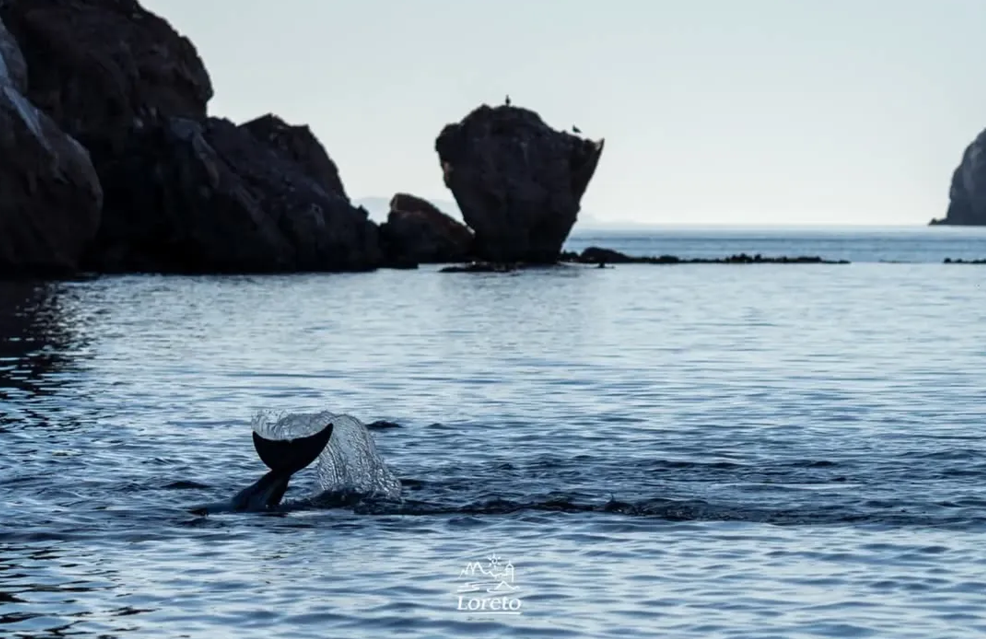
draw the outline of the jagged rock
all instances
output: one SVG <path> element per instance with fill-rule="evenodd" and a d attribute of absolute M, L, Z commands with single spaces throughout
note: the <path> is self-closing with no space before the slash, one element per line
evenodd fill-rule
<path fill-rule="evenodd" d="M 986 129 L 965 149 L 961 162 L 954 172 L 950 188 L 950 204 L 945 218 L 932 220 L 930 225 L 986 225 L 986 154 Z"/>
<path fill-rule="evenodd" d="M 29 69 L 27 98 L 56 121 L 61 128 L 87 146 L 98 169 L 104 156 L 111 156 L 124 145 L 130 129 L 171 117 L 206 118 L 206 104 L 213 94 L 210 78 L 192 43 L 174 31 L 165 20 L 146 10 L 135 0 L 5 0 L 0 6 L 0 15 L 20 45 Z"/>
<path fill-rule="evenodd" d="M 103 194 L 88 153 L 76 140 L 66 134 L 19 91 L 26 84 L 24 63 L 17 44 L 0 22 L 0 276 L 12 277 L 69 272 L 75 268 L 85 243 L 93 236 L 99 223 Z"/>
<path fill-rule="evenodd" d="M 347 199 L 336 193 L 329 193 L 299 166 L 243 128 L 223 119 L 210 118 L 203 123 L 178 117 L 133 134 L 124 153 L 103 167 L 103 181 L 106 188 L 105 219 L 89 260 L 101 270 L 176 272 L 258 272 L 359 270 L 377 267 L 381 260 L 377 229 L 363 210 L 353 208 Z"/>
<path fill-rule="evenodd" d="M 475 233 L 475 250 L 480 259 L 496 262 L 550 263 L 556 261 L 579 212 L 581 199 L 594 173 L 603 149 L 603 140 L 595 142 L 552 129 L 534 111 L 508 106 L 491 107 L 483 104 L 458 123 L 446 126 L 436 140 L 436 149 L 443 169 L 445 184 L 453 193 L 466 223 Z"/>
<path fill-rule="evenodd" d="M 444 213 L 427 201 L 409 194 L 399 193 L 392 198 L 387 221 L 380 228 L 382 247 L 389 263 L 396 264 L 461 262 L 469 260 L 472 252 L 473 234 L 467 227 Z"/>
<path fill-rule="evenodd" d="M 324 148 L 307 125 L 291 126 L 273 114 L 268 114 L 240 125 L 246 130 L 275 149 L 286 158 L 298 164 L 307 175 L 323 187 L 328 193 L 337 194 L 344 198 L 348 199 L 336 165 L 331 159 Z"/>

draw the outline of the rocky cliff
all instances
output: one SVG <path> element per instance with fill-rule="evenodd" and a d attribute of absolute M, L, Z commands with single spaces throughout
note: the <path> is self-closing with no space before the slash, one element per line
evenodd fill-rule
<path fill-rule="evenodd" d="M 382 263 L 377 227 L 348 200 L 335 164 L 307 126 L 292 126 L 270 114 L 239 126 L 223 119 L 206 117 L 213 91 L 208 72 L 191 42 L 135 0 L 6 0 L 0 3 L 0 16 L 11 30 L 1 38 L 10 87 L 18 86 L 29 101 L 19 100 L 4 88 L 4 116 L 21 121 L 5 126 L 0 178 L 18 188 L 3 191 L 8 205 L 0 204 L 0 252 L 14 257 L 0 261 L 0 272 L 10 272 L 16 263 L 41 265 L 50 262 L 73 268 L 84 251 L 84 267 L 100 271 L 212 272 L 366 269 Z"/>
<path fill-rule="evenodd" d="M 37 273 L 60 274 L 75 270 L 85 246 L 95 233 L 99 224 L 102 201 L 102 190 L 88 152 L 24 95 L 28 85 L 27 68 L 17 42 L 0 21 L 0 277 L 30 276 Z"/>
<path fill-rule="evenodd" d="M 959 165 L 953 174 L 950 190 L 950 204 L 945 218 L 932 220 L 931 225 L 986 225 L 986 153 L 986 129 L 966 148 Z"/>
<path fill-rule="evenodd" d="M 328 192 L 301 167 L 229 120 L 210 118 L 202 122 L 176 117 L 146 129 L 129 137 L 129 145 L 117 159 L 103 164 L 102 178 L 107 185 L 104 222 L 86 261 L 93 270 L 210 273 L 361 270 L 377 267 L 382 261 L 376 226 L 341 194 Z"/>

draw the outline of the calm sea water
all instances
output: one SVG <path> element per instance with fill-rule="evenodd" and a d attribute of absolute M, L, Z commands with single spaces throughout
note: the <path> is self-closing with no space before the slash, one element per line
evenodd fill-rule
<path fill-rule="evenodd" d="M 720 258 L 740 253 L 780 256 L 807 255 L 854 262 L 901 263 L 943 262 L 944 258 L 961 259 L 986 259 L 986 228 L 925 227 L 779 228 L 669 227 L 630 231 L 608 230 L 584 230 L 577 227 L 565 248 L 578 251 L 593 245 L 605 246 L 636 256 L 676 255 L 691 258 Z"/>
<path fill-rule="evenodd" d="M 986 633 L 986 348 L 981 337 L 986 320 L 985 266 L 941 265 L 943 257 L 986 257 L 986 235 L 922 229 L 878 232 L 684 232 L 671 236 L 574 237 L 571 245 L 602 243 L 631 252 L 724 255 L 740 251 L 852 258 L 852 265 L 630 265 L 605 270 L 575 266 L 507 274 L 441 274 L 436 269 L 290 277 L 117 277 L 47 284 L 0 284 L 0 637 L 752 637 L 978 637 Z M 289 502 L 330 490 L 320 503 L 279 515 L 189 515 L 188 506 L 230 496 L 265 472 L 249 440 L 257 411 L 346 413 L 363 421 L 392 420 L 401 427 L 372 431 L 378 463 L 403 482 L 400 497 L 342 495 L 319 466 L 300 472 L 288 493 Z M 476 565 L 496 568 L 507 587 L 461 593 Z M 500 597 L 523 614 L 476 614 L 459 608 Z M 334 441 L 335 462 L 360 455 Z"/>

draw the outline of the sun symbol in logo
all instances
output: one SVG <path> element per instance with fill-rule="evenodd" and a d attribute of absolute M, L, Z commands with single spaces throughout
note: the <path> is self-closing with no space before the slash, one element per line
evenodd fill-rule
<path fill-rule="evenodd" d="M 495 569 L 499 567 L 501 560 L 501 558 L 494 553 L 487 558 L 489 562 L 491 569 Z"/>

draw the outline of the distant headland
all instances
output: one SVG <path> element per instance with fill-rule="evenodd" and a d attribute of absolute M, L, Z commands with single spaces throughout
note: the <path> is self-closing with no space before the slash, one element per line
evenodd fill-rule
<path fill-rule="evenodd" d="M 136 0 L 4 0 L 0 5 L 0 165 L 0 277 L 71 275 L 78 272 L 203 274 L 362 271 L 385 267 L 413 268 L 422 263 L 544 265 L 591 259 L 561 253 L 605 147 L 604 141 L 549 127 L 536 112 L 509 104 L 481 105 L 437 133 L 437 166 L 463 217 L 457 221 L 423 198 L 399 191 L 389 200 L 386 220 L 378 225 L 347 193 L 338 167 L 307 125 L 292 125 L 270 113 L 240 124 L 207 114 L 214 87 L 195 46 Z M 682 263 L 682 259 L 625 257 L 627 262 Z M 820 258 L 768 258 L 778 263 L 813 263 Z M 722 263 L 745 262 L 727 257 Z"/>
<path fill-rule="evenodd" d="M 986 226 L 986 158 L 983 154 L 986 149 L 986 130 L 984 130 L 966 148 L 959 165 L 954 171 L 949 193 L 950 203 L 945 217 L 931 220 L 930 225 L 971 226 Z"/>

